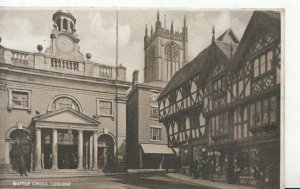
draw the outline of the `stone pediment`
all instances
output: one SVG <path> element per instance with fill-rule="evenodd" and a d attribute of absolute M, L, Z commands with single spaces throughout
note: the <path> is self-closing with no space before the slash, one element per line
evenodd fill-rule
<path fill-rule="evenodd" d="M 70 108 L 64 108 L 66 109 L 61 109 L 56 111 L 41 115 L 34 118 L 34 121 L 37 122 L 60 123 L 72 124 L 89 125 L 98 125 L 101 123 L 100 122 L 81 113 Z"/>

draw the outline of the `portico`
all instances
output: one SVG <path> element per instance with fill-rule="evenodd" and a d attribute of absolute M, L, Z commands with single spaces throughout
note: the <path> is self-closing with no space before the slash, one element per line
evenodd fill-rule
<path fill-rule="evenodd" d="M 96 120 L 89 117 L 77 111 L 70 108 L 65 108 L 59 110 L 35 117 L 33 120 L 34 124 L 35 140 L 35 148 L 34 171 L 41 171 L 44 169 L 50 169 L 54 170 L 61 169 L 77 169 L 78 171 L 83 170 L 98 170 L 97 161 L 97 126 L 101 123 Z"/>

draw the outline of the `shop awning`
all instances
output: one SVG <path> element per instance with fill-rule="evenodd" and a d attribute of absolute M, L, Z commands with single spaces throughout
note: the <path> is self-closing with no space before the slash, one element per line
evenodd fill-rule
<path fill-rule="evenodd" d="M 142 149 L 145 154 L 175 154 L 175 153 L 170 147 L 169 149 L 167 145 L 163 145 L 149 144 L 141 144 Z"/>

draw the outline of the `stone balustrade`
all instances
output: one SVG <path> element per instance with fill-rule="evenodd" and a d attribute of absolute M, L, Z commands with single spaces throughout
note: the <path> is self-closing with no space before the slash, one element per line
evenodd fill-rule
<path fill-rule="evenodd" d="M 98 78 L 104 78 L 113 79 L 117 77 L 117 71 L 118 73 L 118 80 L 126 80 L 126 68 L 120 65 L 118 67 L 100 64 L 89 61 L 83 61 L 85 60 L 80 61 L 72 60 L 68 59 L 68 60 L 62 58 L 46 55 L 42 53 L 33 53 L 16 50 L 1 47 L 0 50 L 0 60 L 4 61 L 0 63 L 9 64 L 16 66 L 31 68 L 41 70 L 57 72 L 71 74 L 79 75 L 83 75 Z"/>
<path fill-rule="evenodd" d="M 104 66 L 100 66 L 100 74 L 101 76 L 112 77 L 112 67 Z"/>
<path fill-rule="evenodd" d="M 54 58 L 51 58 L 51 67 L 54 68 L 63 69 L 70 70 L 79 71 L 79 62 L 66 60 Z"/>

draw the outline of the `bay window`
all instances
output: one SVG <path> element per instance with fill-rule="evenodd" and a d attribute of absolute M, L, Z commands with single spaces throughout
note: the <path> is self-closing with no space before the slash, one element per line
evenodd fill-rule
<path fill-rule="evenodd" d="M 276 119 L 277 109 L 278 108 L 277 101 L 276 97 L 272 97 L 270 98 L 264 99 L 251 104 L 250 107 L 250 127 L 260 126 L 264 125 L 271 124 L 277 121 Z"/>

